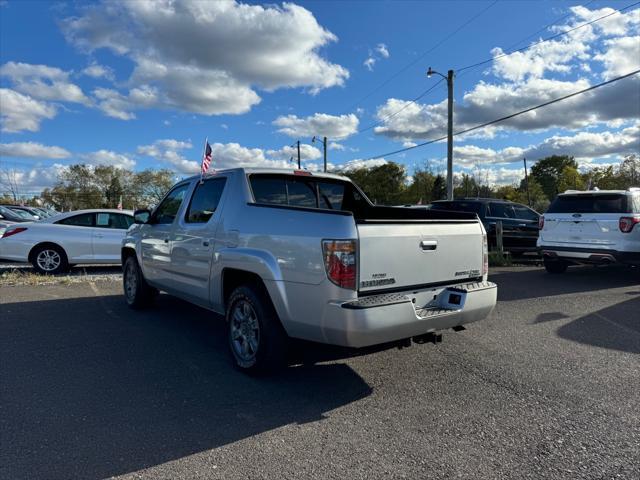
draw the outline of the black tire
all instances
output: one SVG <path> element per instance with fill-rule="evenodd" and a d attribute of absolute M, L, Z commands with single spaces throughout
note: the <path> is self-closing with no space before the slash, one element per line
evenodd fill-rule
<path fill-rule="evenodd" d="M 558 260 L 550 260 L 544 259 L 544 265 L 547 272 L 553 274 L 560 274 L 566 271 L 568 267 L 568 263 L 564 261 Z"/>
<path fill-rule="evenodd" d="M 233 291 L 227 303 L 226 314 L 228 346 L 235 366 L 241 371 L 251 375 L 260 375 L 273 372 L 285 366 L 288 352 L 288 337 L 281 324 L 266 291 L 261 287 L 253 285 L 243 285 Z"/>
<path fill-rule="evenodd" d="M 150 286 L 146 281 L 135 257 L 130 255 L 125 261 L 123 268 L 123 287 L 125 300 L 130 308 L 135 309 L 140 309 L 149 306 L 158 292 L 155 288 Z"/>
<path fill-rule="evenodd" d="M 39 273 L 47 275 L 50 274 L 57 274 L 67 272 L 69 269 L 68 259 L 66 253 L 62 247 L 54 244 L 45 244 L 37 247 L 31 254 L 31 262 L 35 270 Z"/>

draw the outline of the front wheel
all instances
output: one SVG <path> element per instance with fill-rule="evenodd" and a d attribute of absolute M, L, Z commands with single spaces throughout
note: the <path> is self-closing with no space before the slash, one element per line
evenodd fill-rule
<path fill-rule="evenodd" d="M 146 281 L 135 257 L 128 256 L 124 264 L 123 271 L 123 286 L 125 299 L 129 307 L 136 309 L 144 308 L 150 304 L 157 293 L 157 290 L 149 285 Z"/>
<path fill-rule="evenodd" d="M 288 346 L 288 338 L 266 293 L 263 289 L 253 285 L 244 285 L 235 289 L 227 302 L 226 316 L 229 348 L 236 367 L 249 374 L 262 374 L 274 371 L 284 366 L 286 362 Z"/>
<path fill-rule="evenodd" d="M 553 274 L 559 274 L 563 273 L 567 270 L 568 266 L 567 262 L 559 260 L 548 260 L 544 259 L 544 265 L 547 272 Z"/>

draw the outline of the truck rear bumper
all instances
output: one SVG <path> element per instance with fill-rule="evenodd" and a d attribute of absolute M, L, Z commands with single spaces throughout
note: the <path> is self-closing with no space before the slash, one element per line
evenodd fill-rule
<path fill-rule="evenodd" d="M 352 302 L 343 302 L 329 303 L 324 310 L 322 324 L 322 335 L 324 343 L 348 347 L 365 347 L 400 340 L 481 320 L 489 315 L 496 304 L 497 286 L 489 282 L 463 284 L 414 292 L 368 296 Z"/>

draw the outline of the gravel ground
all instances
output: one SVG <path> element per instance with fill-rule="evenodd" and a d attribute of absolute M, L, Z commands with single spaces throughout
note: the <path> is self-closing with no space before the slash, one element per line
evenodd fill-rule
<path fill-rule="evenodd" d="M 148 311 L 132 312 L 124 306 L 118 282 L 89 280 L 70 287 L 61 284 L 30 288 L 15 286 L 0 287 L 0 479 L 71 478 L 219 479 L 280 478 L 363 479 L 395 478 L 538 479 L 639 479 L 640 470 L 640 271 L 612 268 L 571 268 L 567 274 L 554 276 L 534 267 L 494 269 L 491 279 L 499 284 L 499 304 L 491 317 L 459 333 L 445 333 L 442 345 L 421 345 L 290 368 L 271 378 L 253 379 L 234 371 L 227 356 L 222 321 L 211 313 L 165 295 Z"/>

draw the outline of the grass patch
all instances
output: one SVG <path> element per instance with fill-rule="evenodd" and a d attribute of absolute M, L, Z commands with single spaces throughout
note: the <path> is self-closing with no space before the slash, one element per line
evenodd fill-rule
<path fill-rule="evenodd" d="M 112 272 L 101 270 L 92 272 L 88 271 L 84 268 L 76 268 L 65 274 L 53 275 L 45 275 L 37 273 L 30 268 L 9 268 L 5 270 L 0 270 L 0 286 L 30 286 L 53 285 L 68 285 L 82 283 L 89 281 L 104 280 L 120 280 L 121 277 L 119 271 Z"/>
<path fill-rule="evenodd" d="M 489 252 L 489 266 L 494 267 L 501 267 L 512 266 L 512 260 L 510 255 L 506 255 L 497 251 Z"/>

